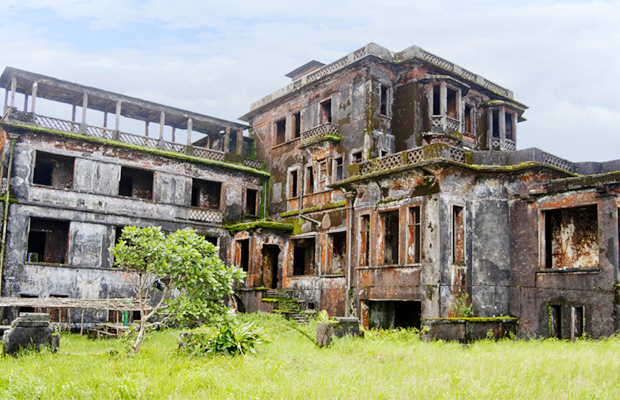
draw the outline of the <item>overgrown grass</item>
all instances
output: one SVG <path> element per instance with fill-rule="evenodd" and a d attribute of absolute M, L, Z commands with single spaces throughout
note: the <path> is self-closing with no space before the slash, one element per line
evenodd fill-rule
<path fill-rule="evenodd" d="M 410 331 L 373 331 L 363 339 L 346 338 L 334 341 L 332 347 L 320 349 L 298 332 L 284 327 L 285 323 L 278 315 L 244 315 L 241 319 L 254 321 L 263 328 L 269 343 L 260 345 L 256 355 L 238 356 L 190 357 L 176 351 L 176 339 L 168 332 L 154 332 L 136 357 L 126 357 L 120 341 L 91 341 L 78 335 L 63 336 L 59 353 L 24 354 L 19 357 L 0 357 L 0 399 L 238 399 L 327 399 L 478 398 L 508 399 L 617 398 L 620 391 L 620 339 L 569 342 L 553 340 L 541 341 L 482 341 L 466 347 L 455 343 L 437 342 L 423 343 Z M 315 324 L 303 328 L 312 335 Z"/>

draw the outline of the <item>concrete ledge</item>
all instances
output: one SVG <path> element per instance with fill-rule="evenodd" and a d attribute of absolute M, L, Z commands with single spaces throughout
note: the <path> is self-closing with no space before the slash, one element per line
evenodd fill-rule
<path fill-rule="evenodd" d="M 426 335 L 427 340 L 439 340 L 467 342 L 489 338 L 497 339 L 507 337 L 511 334 L 516 336 L 518 327 L 518 319 L 513 317 L 499 317 L 495 318 L 440 318 L 422 319 L 422 326 L 429 326 L 429 331 Z"/>

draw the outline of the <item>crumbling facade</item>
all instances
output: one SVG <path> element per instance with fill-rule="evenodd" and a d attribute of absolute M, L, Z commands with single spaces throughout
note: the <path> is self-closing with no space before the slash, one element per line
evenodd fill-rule
<path fill-rule="evenodd" d="M 251 105 L 251 111 L 240 118 L 250 126 L 224 121 L 8 68 L 0 79 L 7 91 L 2 129 L 8 133 L 4 171 L 12 201 L 8 207 L 2 295 L 109 297 L 125 296 L 128 289 L 123 273 L 114 269 L 107 249 L 114 243 L 117 226 L 161 224 L 167 231 L 189 226 L 216 239 L 223 258 L 247 271 L 247 278 L 237 289 L 239 308 L 246 311 L 271 310 L 274 290 L 287 292 L 307 308 L 326 309 L 331 315 L 359 317 L 365 327 L 419 326 L 422 318 L 457 317 L 456 303 L 466 301 L 477 317 L 517 316 L 520 335 L 569 338 L 608 335 L 620 328 L 619 225 L 620 160 L 603 163 L 574 163 L 538 149 L 517 150 L 517 127 L 527 107 L 513 99 L 512 92 L 414 45 L 398 54 L 372 43 L 328 65 L 313 61 L 288 74 L 291 84 Z M 60 121 L 36 115 L 34 106 L 37 96 L 73 105 L 72 121 Z M 117 122 L 123 116 L 160 125 L 159 139 L 123 133 Z M 104 112 L 103 128 L 87 125 L 84 110 L 81 122 L 76 122 L 76 104 Z M 188 133 L 186 143 L 164 139 L 165 126 Z M 24 97 L 24 111 L 15 108 L 15 93 Z M 107 113 L 115 114 L 115 129 L 107 127 Z M 194 140 L 191 132 L 198 129 L 207 136 Z"/>

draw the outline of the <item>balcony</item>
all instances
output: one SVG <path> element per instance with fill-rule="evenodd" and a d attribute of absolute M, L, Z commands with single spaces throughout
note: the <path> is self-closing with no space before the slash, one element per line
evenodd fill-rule
<path fill-rule="evenodd" d="M 337 142 L 339 142 L 341 139 L 339 132 L 339 126 L 335 124 L 324 124 L 303 132 L 302 131 L 299 144 L 299 148 L 304 148 L 317 143 L 327 140 L 331 140 Z"/>

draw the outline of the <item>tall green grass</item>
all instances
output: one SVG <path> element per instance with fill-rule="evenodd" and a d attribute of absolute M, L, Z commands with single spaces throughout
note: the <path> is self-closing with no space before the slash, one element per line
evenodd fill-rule
<path fill-rule="evenodd" d="M 320 349 L 297 331 L 287 328 L 279 315 L 244 315 L 242 319 L 256 321 L 264 330 L 268 343 L 259 346 L 257 354 L 244 356 L 189 357 L 176 351 L 176 339 L 168 332 L 154 332 L 136 357 L 125 357 L 122 343 L 114 340 L 92 341 L 78 335 L 63 336 L 59 353 L 29 353 L 16 357 L 0 357 L 0 399 L 323 399 L 442 399 L 447 398 L 506 399 L 571 399 L 618 398 L 620 394 L 620 339 L 569 342 L 553 340 L 541 341 L 482 341 L 466 347 L 457 343 L 437 342 L 423 343 L 410 331 L 373 331 L 363 339 L 346 338 L 334 341 L 332 346 Z M 312 335 L 315 324 L 302 328 Z"/>

